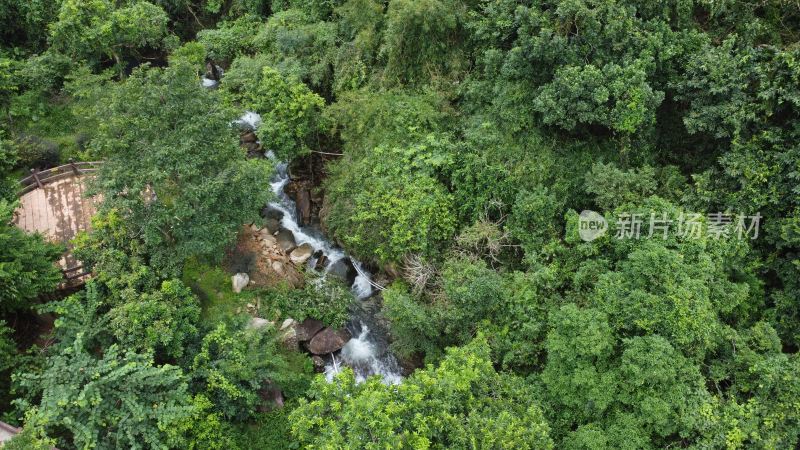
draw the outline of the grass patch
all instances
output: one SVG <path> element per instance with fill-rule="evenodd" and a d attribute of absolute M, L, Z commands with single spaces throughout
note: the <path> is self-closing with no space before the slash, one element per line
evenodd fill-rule
<path fill-rule="evenodd" d="M 255 448 L 269 450 L 274 450 L 295 449 L 299 448 L 299 444 L 293 441 L 291 434 L 291 424 L 289 423 L 288 416 L 291 411 L 293 405 L 288 404 L 283 408 L 267 413 L 258 414 L 254 423 L 242 424 L 237 427 L 236 440 L 239 447 L 243 449 L 250 448 Z"/>
<path fill-rule="evenodd" d="M 246 290 L 239 294 L 233 292 L 231 282 L 231 276 L 218 266 L 214 266 L 198 261 L 188 261 L 184 267 L 182 281 L 199 297 L 201 304 L 201 318 L 205 323 L 214 324 L 223 321 L 227 322 L 241 313 L 236 311 L 243 311 L 247 303 L 255 301 L 256 293 Z"/>
<path fill-rule="evenodd" d="M 278 320 L 288 317 L 301 321 L 307 318 L 314 318 L 320 320 L 328 326 L 340 328 L 345 325 L 349 317 L 349 309 L 355 300 L 349 289 L 341 283 L 331 279 L 324 280 L 314 279 L 317 275 L 307 273 L 305 286 L 300 290 L 284 284 L 259 290 L 260 301 L 259 315 L 270 320 Z"/>
<path fill-rule="evenodd" d="M 201 304 L 201 320 L 207 324 L 214 325 L 222 321 L 230 323 L 245 312 L 248 303 L 257 307 L 256 315 L 279 324 L 283 320 L 289 317 L 299 321 L 309 318 L 319 319 L 328 326 L 340 328 L 345 325 L 349 317 L 349 309 L 355 300 L 349 289 L 344 285 L 333 280 L 321 281 L 308 276 L 304 288 L 297 289 L 284 283 L 264 288 L 246 289 L 237 294 L 232 291 L 231 276 L 223 267 L 194 260 L 186 263 L 183 272 L 182 280 L 199 297 Z"/>

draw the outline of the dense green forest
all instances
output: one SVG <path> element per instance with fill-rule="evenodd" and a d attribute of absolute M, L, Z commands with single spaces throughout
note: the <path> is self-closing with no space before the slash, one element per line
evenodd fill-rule
<path fill-rule="evenodd" d="M 800 433 L 800 2 L 788 0 L 0 0 L 0 420 L 23 430 L 2 449 L 97 448 L 258 449 L 270 448 L 795 449 Z M 21 177 L 72 161 L 103 161 L 86 190 L 99 201 L 90 228 L 67 245 L 92 275 L 83 286 L 64 289 L 57 262 L 66 247 L 15 226 Z M 394 378 L 347 362 L 369 361 L 379 345 Z M 296 221 L 318 239 L 286 227 L 295 212 L 275 208 L 296 204 Z M 323 237 L 336 250 L 319 250 Z"/>

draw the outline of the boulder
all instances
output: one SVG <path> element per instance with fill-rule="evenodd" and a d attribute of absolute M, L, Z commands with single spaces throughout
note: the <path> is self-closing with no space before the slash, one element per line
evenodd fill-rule
<path fill-rule="evenodd" d="M 308 243 L 304 243 L 299 246 L 293 250 L 290 254 L 290 260 L 295 264 L 299 266 L 305 263 L 311 256 L 313 252 L 312 246 Z"/>
<path fill-rule="evenodd" d="M 317 355 L 313 355 L 311 359 L 313 363 L 315 372 L 319 373 L 323 373 L 325 369 L 325 362 L 323 358 Z"/>
<path fill-rule="evenodd" d="M 240 293 L 244 287 L 246 287 L 250 281 L 248 273 L 237 273 L 231 277 L 232 284 L 232 288 L 235 293 Z"/>
<path fill-rule="evenodd" d="M 265 247 L 270 248 L 277 245 L 277 241 L 276 237 L 271 234 L 267 233 L 262 233 L 260 236 L 263 243 Z M 261 230 L 263 231 L 267 231 L 266 228 L 265 230 Z"/>
<path fill-rule="evenodd" d="M 326 267 L 328 263 L 328 259 L 326 254 L 325 254 L 320 250 L 315 252 L 314 256 L 315 260 L 313 267 L 314 270 L 318 271 L 322 271 Z"/>
<path fill-rule="evenodd" d="M 280 327 L 281 332 L 282 331 L 291 328 L 295 328 L 297 324 L 295 320 L 291 318 L 286 318 L 282 323 Z"/>
<path fill-rule="evenodd" d="M 347 286 L 351 286 L 357 276 L 357 272 L 352 262 L 349 257 L 345 257 L 339 259 L 332 263 L 328 269 L 329 274 L 343 281 Z"/>
<path fill-rule="evenodd" d="M 297 339 L 302 342 L 310 341 L 318 332 L 324 328 L 324 324 L 320 321 L 312 318 L 307 318 L 302 322 L 296 325 L 295 328 Z"/>
<path fill-rule="evenodd" d="M 284 348 L 290 350 L 295 351 L 299 350 L 299 342 L 297 338 L 295 329 L 290 327 L 282 331 L 280 335 L 280 341 Z"/>
<path fill-rule="evenodd" d="M 293 266 L 287 266 L 287 272 L 284 278 L 286 279 L 289 284 L 293 287 L 298 289 L 304 287 L 305 281 L 303 275 Z"/>
<path fill-rule="evenodd" d="M 299 189 L 299 182 L 294 179 L 292 179 L 285 184 L 283 191 L 292 201 L 297 202 L 297 193 Z"/>
<path fill-rule="evenodd" d="M 270 383 L 258 391 L 259 396 L 263 402 L 258 406 L 257 410 L 262 413 L 271 411 L 275 408 L 282 408 L 284 405 L 284 397 L 280 388 L 276 385 Z"/>
<path fill-rule="evenodd" d="M 205 76 L 209 79 L 215 81 L 220 81 L 225 71 L 219 66 L 210 61 L 206 63 L 206 71 Z"/>
<path fill-rule="evenodd" d="M 271 267 L 276 274 L 288 282 L 289 285 L 295 288 L 302 288 L 304 284 L 304 278 L 300 272 L 294 267 L 278 260 L 275 260 L 271 263 Z"/>
<path fill-rule="evenodd" d="M 308 189 L 302 188 L 297 193 L 296 197 L 296 201 L 297 215 L 301 226 L 307 225 L 311 223 L 312 212 L 311 209 L 311 202 L 310 193 Z"/>
<path fill-rule="evenodd" d="M 268 230 L 269 234 L 273 234 L 279 230 L 281 226 L 281 221 L 273 218 L 268 218 L 266 219 L 265 220 L 265 225 L 264 230 Z"/>
<path fill-rule="evenodd" d="M 245 133 L 240 136 L 240 142 L 244 144 L 245 143 L 254 143 L 257 141 L 257 137 L 255 133 L 251 131 Z"/>
<path fill-rule="evenodd" d="M 286 272 L 286 270 L 283 264 L 279 261 L 273 261 L 271 265 L 271 268 L 280 276 L 284 276 Z"/>
<path fill-rule="evenodd" d="M 279 248 L 285 253 L 290 253 L 296 246 L 296 242 L 292 232 L 282 227 L 275 236 L 277 240 Z"/>
<path fill-rule="evenodd" d="M 272 325 L 273 323 L 272 322 L 262 318 L 256 317 L 252 317 L 254 318 L 251 318 L 247 325 L 247 328 L 252 329 L 259 329 L 264 327 L 268 325 Z"/>
<path fill-rule="evenodd" d="M 312 353 L 318 355 L 325 355 L 339 350 L 350 340 L 351 336 L 349 332 L 345 330 L 338 330 L 327 327 L 317 333 L 308 344 L 308 350 Z"/>
<path fill-rule="evenodd" d="M 279 222 L 283 219 L 284 213 L 280 210 L 268 205 L 261 209 L 261 216 L 266 219 L 274 219 Z"/>

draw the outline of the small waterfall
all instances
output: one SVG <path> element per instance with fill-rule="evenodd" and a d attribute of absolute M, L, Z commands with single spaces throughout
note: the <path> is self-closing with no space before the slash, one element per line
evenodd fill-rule
<path fill-rule="evenodd" d="M 356 376 L 356 382 L 363 382 L 368 376 L 377 375 L 381 376 L 386 384 L 399 384 L 402 380 L 401 372 L 396 360 L 388 352 L 384 345 L 379 345 L 379 341 L 373 340 L 368 325 L 363 322 L 359 322 L 360 331 L 357 336 L 348 341 L 341 351 L 342 362 L 353 369 Z M 330 381 L 338 371 L 335 364 L 330 370 L 326 367 L 326 376 Z M 355 324 L 351 323 L 351 327 Z"/>
<path fill-rule="evenodd" d="M 219 66 L 215 66 L 217 73 L 217 78 L 215 79 L 213 74 L 211 73 L 210 66 L 206 67 L 210 70 L 201 77 L 201 85 L 205 88 L 212 89 L 217 88 L 219 84 L 221 79 L 224 74 L 224 70 Z"/>
<path fill-rule="evenodd" d="M 352 314 L 347 327 L 353 337 L 345 345 L 341 351 L 340 360 L 333 353 L 325 369 L 325 375 L 328 380 L 332 380 L 335 374 L 340 373 L 343 364 L 352 368 L 359 383 L 372 375 L 380 375 L 386 384 L 399 384 L 402 379 L 401 370 L 395 358 L 389 351 L 385 336 L 385 330 L 381 330 L 374 318 L 374 312 L 359 306 Z M 318 230 L 312 227 L 299 227 L 295 203 L 284 193 L 284 188 L 290 180 L 287 163 L 278 161 L 275 153 L 268 149 L 264 155 L 276 163 L 276 170 L 270 186 L 277 199 L 268 205 L 282 212 L 281 226 L 292 232 L 298 245 L 309 243 L 315 252 L 320 251 L 326 255 L 329 261 L 326 271 L 337 261 L 348 256 L 343 250 L 335 246 Z M 369 273 L 358 260 L 350 258 L 358 273 L 351 287 L 352 294 L 362 302 L 370 297 L 374 292 Z M 260 115 L 249 111 L 233 124 L 255 128 L 261 123 Z"/>
<path fill-rule="evenodd" d="M 262 121 L 261 116 L 257 113 L 250 111 L 246 111 L 239 119 L 235 121 L 231 124 L 241 126 L 239 127 L 249 128 L 253 130 L 257 129 L 260 125 Z"/>

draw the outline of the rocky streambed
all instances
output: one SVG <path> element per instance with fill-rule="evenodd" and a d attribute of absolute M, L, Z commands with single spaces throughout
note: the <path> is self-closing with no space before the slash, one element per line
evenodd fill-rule
<path fill-rule="evenodd" d="M 330 329 L 314 318 L 299 322 L 287 318 L 281 325 L 280 331 L 285 342 L 309 352 L 314 360 L 315 366 L 330 379 L 345 366 L 352 368 L 359 382 L 372 375 L 380 375 L 386 383 L 399 383 L 402 378 L 400 365 L 388 349 L 388 333 L 376 316 L 379 310 L 380 285 L 371 279 L 373 275 L 360 263 L 327 239 L 320 225 L 319 216 L 323 198 L 314 187 L 313 174 L 291 174 L 287 164 L 276 160 L 275 156 L 255 139 L 255 130 L 260 123 L 260 116 L 248 111 L 236 123 L 242 131 L 240 142 L 250 157 L 267 157 L 275 162 L 276 170 L 270 185 L 276 199 L 261 210 L 266 223 L 263 228 L 250 227 L 250 238 L 258 244 L 259 261 L 294 286 L 301 287 L 303 283 L 302 269 L 319 272 L 323 278 L 335 277 L 350 287 L 356 302 L 352 307 L 350 319 L 345 329 Z M 251 326 L 264 325 L 255 318 Z"/>

